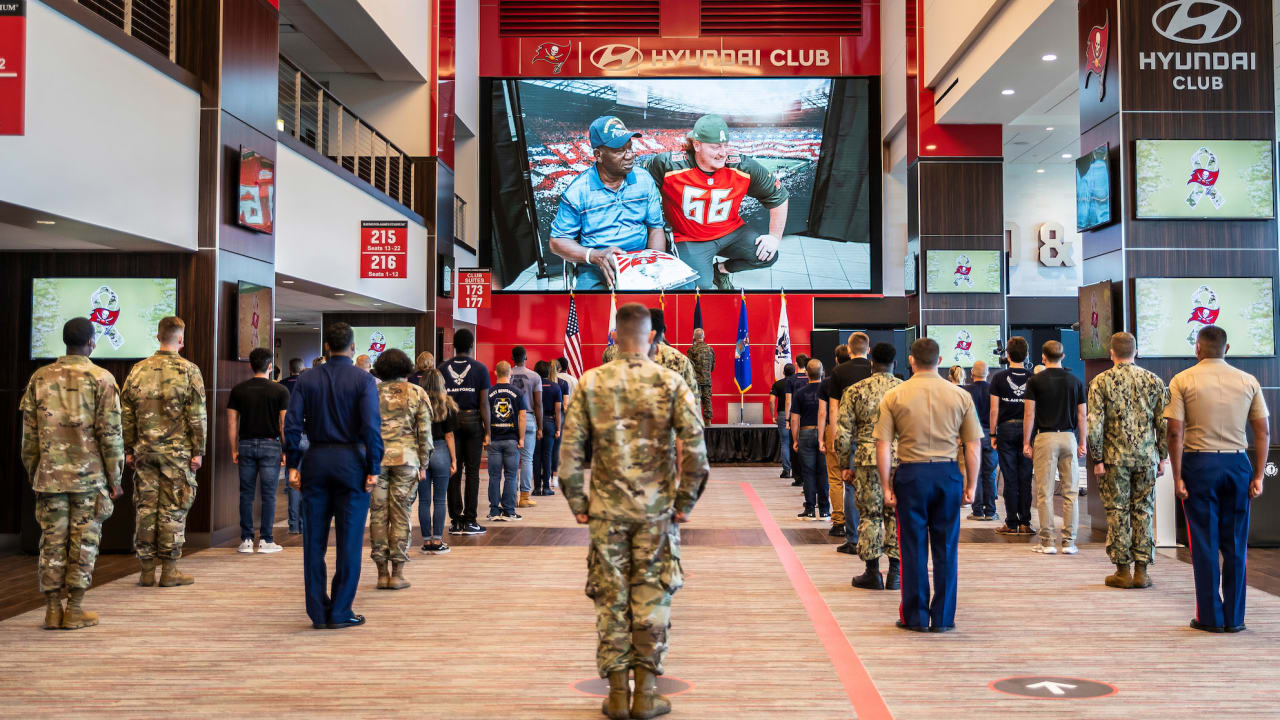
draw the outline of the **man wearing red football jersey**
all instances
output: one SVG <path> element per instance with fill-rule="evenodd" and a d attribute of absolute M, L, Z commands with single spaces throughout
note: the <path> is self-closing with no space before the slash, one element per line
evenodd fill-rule
<path fill-rule="evenodd" d="M 773 173 L 753 158 L 731 153 L 727 124 L 718 115 L 707 115 L 698 119 L 688 135 L 684 152 L 663 152 L 650 160 L 647 168 L 661 189 L 664 216 L 672 227 L 678 256 L 700 275 L 696 285 L 702 289 L 733 289 L 729 273 L 770 267 L 777 261 L 779 245 L 786 225 L 789 194 Z M 748 195 L 757 199 L 769 212 L 769 234 L 760 235 L 745 224 L 740 214 L 741 202 Z M 726 260 L 715 262 L 717 255 Z"/>

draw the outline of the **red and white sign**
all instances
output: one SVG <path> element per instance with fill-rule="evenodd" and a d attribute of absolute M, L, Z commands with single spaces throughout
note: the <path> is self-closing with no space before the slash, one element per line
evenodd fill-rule
<path fill-rule="evenodd" d="M 458 270 L 457 295 L 457 307 L 469 309 L 482 309 L 490 307 L 491 301 L 491 270 L 487 268 L 463 268 Z"/>
<path fill-rule="evenodd" d="M 23 135 L 25 112 L 25 20 L 26 0 L 0 0 L 0 135 Z"/>
<path fill-rule="evenodd" d="M 407 221 L 362 221 L 360 241 L 360 277 L 367 279 L 402 279 L 407 277 Z"/>

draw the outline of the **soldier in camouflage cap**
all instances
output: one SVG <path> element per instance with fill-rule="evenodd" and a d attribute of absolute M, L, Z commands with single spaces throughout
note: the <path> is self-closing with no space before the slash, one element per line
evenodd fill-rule
<path fill-rule="evenodd" d="M 113 375 L 88 360 L 95 345 L 93 324 L 86 318 L 73 318 L 64 325 L 63 336 L 67 354 L 33 373 L 20 404 L 23 422 L 21 457 L 36 496 L 35 515 L 41 529 L 38 586 L 48 599 L 44 629 L 77 629 L 98 624 L 98 614 L 81 609 L 82 598 L 90 585 L 99 546 L 101 524 L 113 511 L 113 500 L 121 495 L 121 478 L 124 462 L 118 389 Z M 68 596 L 66 609 L 61 606 L 64 590 Z"/>
<path fill-rule="evenodd" d="M 141 563 L 140 585 L 155 586 L 155 561 L 158 556 L 162 560 L 161 587 L 191 584 L 195 579 L 178 571 L 176 564 L 182 553 L 187 514 L 194 502 L 197 487 L 195 473 L 201 466 L 206 444 L 206 400 L 202 375 L 197 365 L 177 355 L 184 345 L 185 325 L 179 317 L 166 317 L 160 321 L 157 336 L 160 346 L 156 353 L 135 365 L 126 380 L 122 392 L 122 420 L 126 459 L 135 469 L 134 501 L 136 509 L 135 551 Z"/>
<path fill-rule="evenodd" d="M 1121 588 L 1145 588 L 1151 585 L 1147 569 L 1153 561 L 1153 519 L 1156 466 L 1168 457 L 1164 410 L 1169 393 L 1158 376 L 1135 365 L 1135 338 L 1127 332 L 1117 332 L 1110 338 L 1110 353 L 1114 366 L 1094 378 L 1088 390 L 1088 445 L 1107 515 L 1107 551 L 1118 572 L 1105 578 L 1105 585 Z M 1129 565 L 1135 566 L 1131 576 Z"/>
<path fill-rule="evenodd" d="M 649 361 L 648 354 L 656 340 L 647 309 L 632 302 L 617 313 L 619 357 L 615 362 L 584 372 L 566 417 L 561 451 L 562 490 L 578 523 L 589 525 L 590 541 L 586 594 L 595 601 L 599 639 L 597 658 L 600 675 L 609 679 L 610 691 L 602 709 L 609 718 L 650 718 L 670 711 L 670 702 L 655 691 L 668 645 L 671 597 L 682 585 L 678 522 L 684 522 L 704 488 L 709 472 L 702 425 L 692 391 L 680 376 Z M 631 699 L 628 671 L 635 668 L 635 696 Z M 592 458 L 589 487 L 584 463 L 589 450 Z M 678 459 L 673 451 L 677 437 L 683 449 Z"/>
<path fill-rule="evenodd" d="M 705 342 L 705 331 L 701 328 L 696 328 L 693 333 L 693 342 L 688 352 L 688 357 L 694 369 L 698 383 L 697 390 L 700 397 L 702 414 L 705 426 L 712 423 L 712 406 L 711 402 L 712 388 L 712 372 L 715 368 L 716 358 L 713 348 Z"/>
<path fill-rule="evenodd" d="M 857 550 L 859 557 L 867 564 L 864 574 L 852 578 L 852 586 L 865 589 L 900 589 L 900 579 L 896 516 L 893 508 L 886 508 L 876 460 L 875 426 L 879 419 L 881 401 L 887 392 L 903 382 L 892 375 L 896 350 L 890 343 L 878 343 L 871 349 L 872 375 L 846 389 L 840 399 L 835 438 L 835 452 L 845 485 L 851 485 L 859 515 Z M 883 553 L 890 557 L 886 583 L 880 574 L 878 561 Z M 896 451 L 893 460 L 896 467 Z"/>
<path fill-rule="evenodd" d="M 369 533 L 372 557 L 378 570 L 378 588 L 396 590 L 411 587 L 403 575 L 403 566 L 408 560 L 407 550 L 410 540 L 410 510 L 417 496 L 419 480 L 425 480 L 425 472 L 433 449 L 431 404 L 426 391 L 405 378 L 414 370 L 413 362 L 400 349 L 390 349 L 380 355 L 373 367 L 373 374 L 381 382 L 378 389 L 381 430 L 384 446 L 381 474 L 372 492 L 370 503 Z"/>
<path fill-rule="evenodd" d="M 665 339 L 665 312 L 659 308 L 653 308 L 649 310 L 652 330 L 656 333 L 656 339 L 651 356 L 653 360 L 661 366 L 680 374 L 690 389 L 696 394 L 699 384 L 698 377 L 689 358 L 668 344 Z"/>

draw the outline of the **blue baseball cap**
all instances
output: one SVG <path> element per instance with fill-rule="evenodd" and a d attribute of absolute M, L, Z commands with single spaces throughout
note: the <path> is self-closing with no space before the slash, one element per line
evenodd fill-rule
<path fill-rule="evenodd" d="M 592 147 L 607 146 L 614 149 L 619 149 L 634 137 L 640 137 L 641 133 L 628 130 L 619 118 L 612 116 L 603 116 L 595 119 L 590 125 L 589 134 L 590 143 Z"/>

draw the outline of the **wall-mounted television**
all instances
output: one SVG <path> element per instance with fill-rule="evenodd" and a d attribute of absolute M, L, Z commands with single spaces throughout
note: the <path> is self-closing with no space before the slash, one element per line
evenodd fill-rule
<path fill-rule="evenodd" d="M 273 320 L 272 288 L 243 281 L 238 282 L 237 346 L 237 360 L 248 360 L 250 352 L 257 348 L 272 348 Z"/>
<path fill-rule="evenodd" d="M 367 354 L 373 362 L 386 350 L 394 348 L 399 349 L 406 353 L 411 360 L 415 359 L 416 353 L 415 341 L 416 337 L 416 329 L 411 326 L 357 326 L 352 328 L 354 335 L 355 355 Z"/>
<path fill-rule="evenodd" d="M 1230 357 L 1269 357 L 1275 354 L 1274 331 L 1274 291 L 1272 277 L 1256 278 L 1135 278 L 1136 335 L 1138 352 L 1141 357 L 1194 357 L 1196 335 L 1205 325 L 1215 325 L 1227 331 Z"/>
<path fill-rule="evenodd" d="M 1136 218 L 1141 219 L 1269 219 L 1274 217 L 1273 196 L 1273 146 L 1270 140 L 1140 140 L 1136 141 L 1135 164 Z"/>
<path fill-rule="evenodd" d="M 1107 359 L 1109 355 L 1109 343 L 1111 335 L 1115 332 L 1113 318 L 1112 294 L 1110 280 L 1078 288 L 1078 299 L 1080 346 L 1080 357 L 1085 360 L 1094 359 Z"/>
<path fill-rule="evenodd" d="M 242 146 L 240 152 L 237 223 L 241 226 L 265 233 L 272 233 L 274 228 L 275 172 L 273 160 Z"/>
<path fill-rule="evenodd" d="M 925 336 L 934 340 L 940 345 L 940 368 L 943 375 L 951 365 L 959 365 L 966 368 L 972 367 L 975 361 L 982 360 L 990 365 L 996 358 L 994 353 L 997 345 L 1001 338 L 1001 325 L 931 325 L 926 328 Z"/>
<path fill-rule="evenodd" d="M 1097 228 L 1110 223 L 1112 219 L 1111 188 L 1112 188 L 1108 144 L 1104 144 L 1075 160 L 1076 175 L 1077 231 L 1084 231 Z"/>
<path fill-rule="evenodd" d="M 176 314 L 176 280 L 172 278 L 61 278 L 33 278 L 32 286 L 30 355 L 32 359 L 57 358 L 65 353 L 61 330 L 66 321 L 75 317 L 86 317 L 94 324 L 96 345 L 92 357 L 96 359 L 139 359 L 151 355 L 159 346 L 156 336 L 159 322 L 162 318 Z"/>
<path fill-rule="evenodd" d="M 1002 292 L 1002 279 L 1001 250 L 927 250 L 925 254 L 925 291 L 930 294 L 979 293 L 998 294 Z"/>

